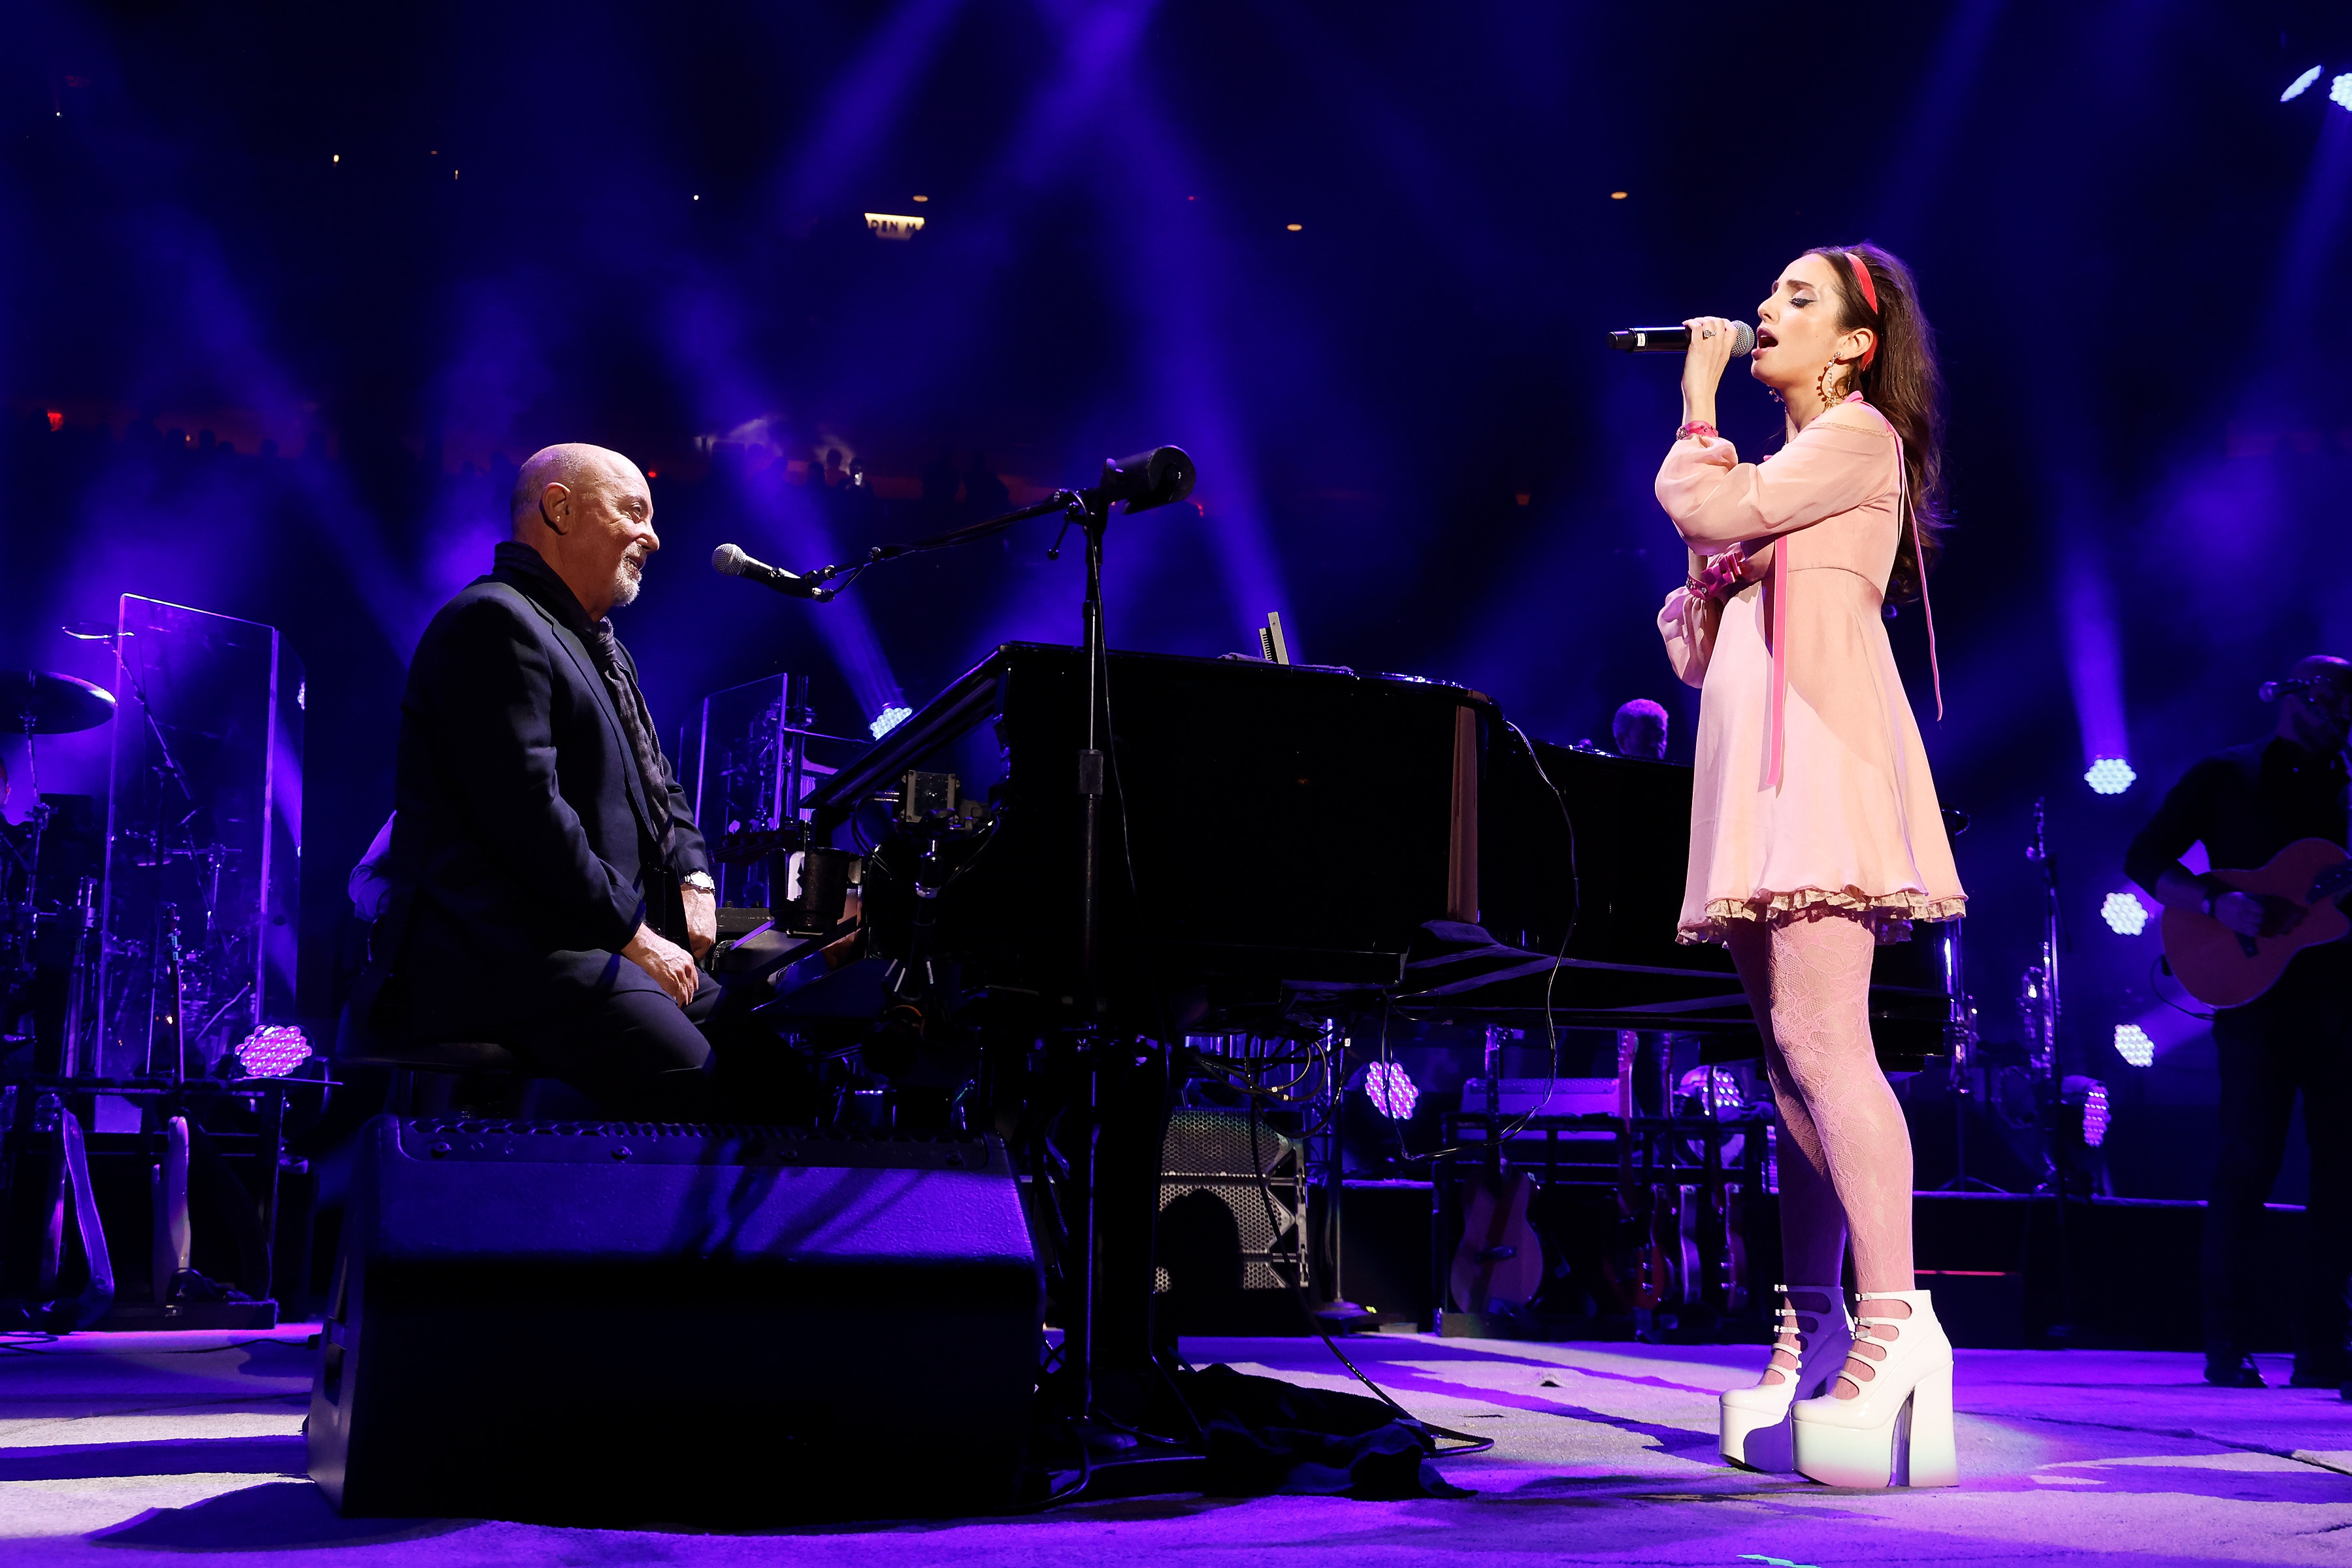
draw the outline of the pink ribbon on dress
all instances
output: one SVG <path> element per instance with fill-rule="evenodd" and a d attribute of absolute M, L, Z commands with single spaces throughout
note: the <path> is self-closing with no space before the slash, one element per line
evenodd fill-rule
<path fill-rule="evenodd" d="M 1770 588 L 1772 598 L 1772 685 L 1769 702 L 1769 763 L 1766 788 L 1778 790 L 1782 779 L 1787 680 L 1787 611 L 1788 562 L 1793 535 L 1783 534 L 1775 541 Z"/>
<path fill-rule="evenodd" d="M 1787 610 L 1790 548 L 1795 535 L 1783 533 L 1775 540 L 1770 588 L 1772 598 L 1772 684 L 1769 706 L 1769 757 L 1766 789 L 1779 789 L 1783 773 L 1787 687 Z M 1936 698 L 1938 721 L 1944 718 L 1937 642 L 1926 577 L 1924 550 L 1916 513 L 1909 502 L 1902 437 L 1889 423 L 1896 446 L 1899 516 L 1907 516 L 1913 538 L 1930 656 L 1931 681 Z M 1849 394 L 1844 402 L 1866 402 L 1858 392 Z"/>

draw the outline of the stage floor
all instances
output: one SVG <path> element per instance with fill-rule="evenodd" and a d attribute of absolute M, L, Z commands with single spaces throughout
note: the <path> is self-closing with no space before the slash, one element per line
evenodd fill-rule
<path fill-rule="evenodd" d="M 2198 1358 L 2176 1353 L 1961 1352 L 1960 1488 L 1916 1493 L 1846 1492 L 1725 1468 L 1714 1455 L 1715 1394 L 1761 1365 L 1760 1348 L 1521 1344 L 1387 1334 L 1349 1340 L 1349 1352 L 1416 1414 L 1497 1439 L 1494 1451 L 1441 1467 L 1470 1499 L 1377 1503 L 1323 1498 L 1149 1498 L 1077 1506 L 1023 1518 L 722 1534 L 572 1531 L 497 1522 L 342 1521 L 300 1477 L 310 1356 L 295 1326 L 266 1336 L 87 1335 L 0 1352 L 0 1562 L 60 1567 L 265 1553 L 272 1565 L 633 1563 L 971 1564 L 1346 1561 L 1362 1567 L 1481 1555 L 1660 1564 L 1892 1564 L 1966 1562 L 2352 1563 L 2352 1406 L 2329 1390 L 2221 1391 L 2201 1384 Z M 1355 1386 L 1317 1341 L 1203 1340 L 1186 1342 L 1187 1355 L 1332 1388 Z M 2284 1384 L 2285 1359 L 2263 1357 L 2264 1373 Z"/>

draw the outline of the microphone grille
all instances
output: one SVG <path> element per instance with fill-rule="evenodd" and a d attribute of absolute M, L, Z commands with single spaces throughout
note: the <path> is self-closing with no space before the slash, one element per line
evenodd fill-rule
<path fill-rule="evenodd" d="M 1752 353 L 1756 342 L 1755 330 L 1751 324 L 1742 321 L 1735 321 L 1730 323 L 1734 338 L 1732 352 L 1734 357 L 1745 356 Z"/>
<path fill-rule="evenodd" d="M 745 554 L 737 545 L 730 542 L 719 544 L 712 553 L 711 563 L 716 572 L 731 576 L 742 576 L 747 558 Z"/>

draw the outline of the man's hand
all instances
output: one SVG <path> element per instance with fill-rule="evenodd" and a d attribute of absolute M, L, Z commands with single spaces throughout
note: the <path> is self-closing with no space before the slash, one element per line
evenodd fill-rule
<path fill-rule="evenodd" d="M 644 924 L 621 951 L 621 956 L 643 968 L 682 1009 L 694 999 L 698 984 L 698 972 L 690 954 Z"/>
<path fill-rule="evenodd" d="M 2165 908 L 2206 912 L 2209 896 L 2210 915 L 2226 928 L 2244 937 L 2264 938 L 2283 935 L 2300 926 L 2308 907 L 2288 899 L 2236 890 L 2214 873 L 2195 874 L 2177 860 L 2165 867 L 2154 890 Z"/>
<path fill-rule="evenodd" d="M 707 953 L 714 944 L 717 931 L 715 893 L 688 886 L 680 889 L 691 953 L 698 958 Z"/>
<path fill-rule="evenodd" d="M 2305 918 L 2305 909 L 2292 900 L 2272 895 L 2232 891 L 2215 897 L 2212 903 L 2213 917 L 2230 930 L 2244 936 L 2262 938 L 2281 936 L 2297 928 Z"/>

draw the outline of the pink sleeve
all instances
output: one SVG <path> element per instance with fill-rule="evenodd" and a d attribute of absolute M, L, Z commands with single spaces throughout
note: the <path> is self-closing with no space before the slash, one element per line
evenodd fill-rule
<path fill-rule="evenodd" d="M 1679 679 L 1691 687 L 1702 687 L 1710 655 L 1719 607 L 1693 595 L 1687 588 L 1676 588 L 1668 595 L 1655 621 L 1672 667 Z"/>
<path fill-rule="evenodd" d="M 1677 439 L 1658 472 L 1654 493 L 1684 540 L 1694 548 L 1711 554 L 1728 545 L 1800 530 L 1866 503 L 1894 488 L 1892 434 L 1843 427 L 1818 420 L 1764 464 L 1742 464 L 1727 439 Z"/>

